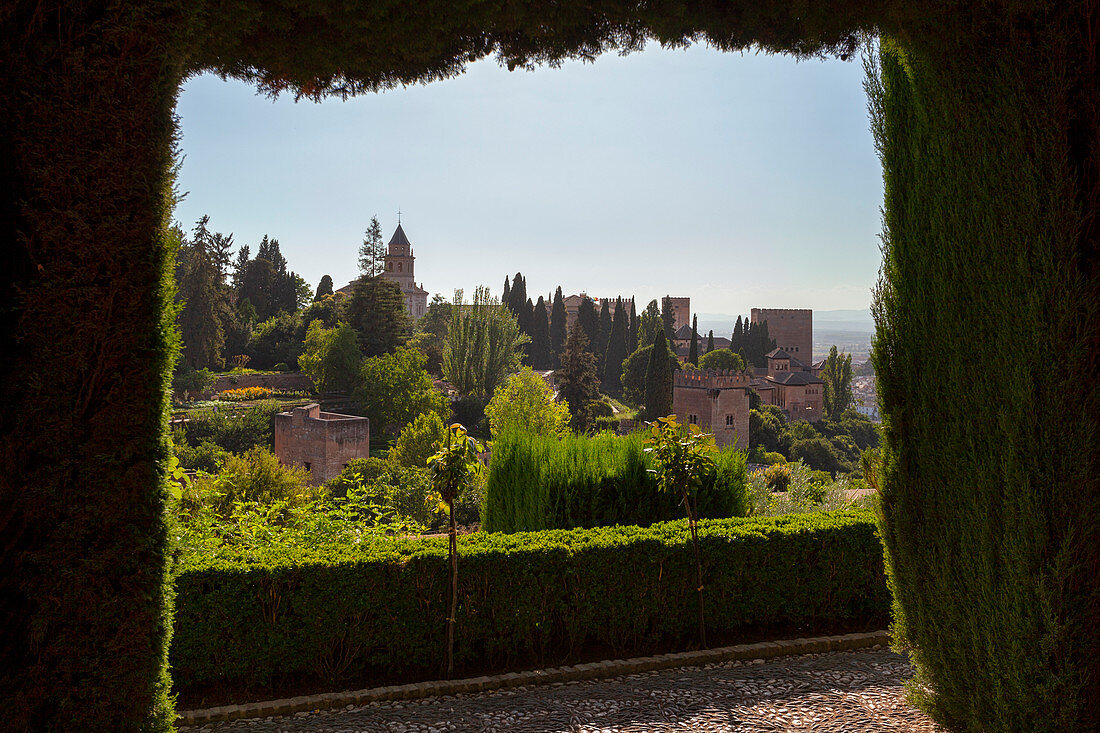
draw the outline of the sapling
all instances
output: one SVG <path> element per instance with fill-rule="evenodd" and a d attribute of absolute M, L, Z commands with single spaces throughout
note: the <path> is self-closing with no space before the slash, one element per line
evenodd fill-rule
<path fill-rule="evenodd" d="M 426 460 L 431 473 L 431 487 L 446 505 L 449 516 L 449 553 L 451 577 L 450 611 L 447 619 L 447 678 L 453 675 L 454 628 L 457 608 L 457 528 L 455 518 L 454 504 L 458 494 L 468 488 L 480 467 L 478 456 L 481 447 L 477 441 L 469 437 L 463 426 L 456 423 L 448 427 L 442 445 L 436 453 Z"/>
<path fill-rule="evenodd" d="M 679 495 L 682 499 L 688 517 L 696 564 L 699 617 L 699 635 L 702 646 L 706 648 L 702 570 L 698 544 L 697 521 L 697 491 L 716 472 L 715 462 L 711 455 L 714 445 L 709 434 L 704 434 L 696 424 L 687 425 L 685 431 L 673 415 L 656 419 L 651 425 L 646 451 L 654 456 L 656 468 L 647 470 L 657 475 L 658 490 Z"/>

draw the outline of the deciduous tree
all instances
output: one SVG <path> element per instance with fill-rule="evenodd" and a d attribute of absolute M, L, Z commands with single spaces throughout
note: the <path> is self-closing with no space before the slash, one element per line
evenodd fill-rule
<path fill-rule="evenodd" d="M 826 415 L 832 419 L 838 419 L 852 405 L 852 377 L 851 354 L 838 353 L 837 345 L 833 345 L 819 377 L 825 382 L 823 392 L 823 405 Z"/>
<path fill-rule="evenodd" d="M 555 401 L 553 392 L 542 378 L 528 367 L 524 367 L 518 373 L 511 375 L 498 387 L 485 409 L 485 413 L 489 420 L 491 433 L 494 437 L 509 429 L 516 429 L 540 435 L 560 435 L 569 431 L 570 411 L 565 403 Z"/>
<path fill-rule="evenodd" d="M 429 375 L 425 369 L 426 359 L 418 350 L 400 347 L 391 352 L 365 359 L 362 364 L 359 382 L 354 392 L 371 422 L 372 432 L 385 430 L 395 433 L 422 413 L 433 412 L 448 416 L 450 412 L 445 395 L 435 388 Z"/>
<path fill-rule="evenodd" d="M 480 285 L 475 291 L 473 302 L 467 305 L 463 301 L 463 292 L 456 289 L 451 311 L 452 317 L 443 350 L 443 375 L 462 396 L 489 397 L 504 378 L 519 367 L 521 356 L 520 348 L 530 340 L 520 332 L 516 319 L 509 309 L 490 296 L 488 288 Z"/>

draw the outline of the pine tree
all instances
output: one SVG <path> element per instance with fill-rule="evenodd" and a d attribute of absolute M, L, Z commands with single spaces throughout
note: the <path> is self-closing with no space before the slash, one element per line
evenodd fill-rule
<path fill-rule="evenodd" d="M 177 258 L 176 273 L 177 287 L 176 300 L 182 304 L 177 316 L 182 342 L 184 363 L 193 369 L 220 368 L 224 364 L 221 354 L 225 339 L 224 325 L 229 315 L 228 292 L 207 246 L 208 238 L 205 227 L 208 217 L 203 216 L 194 232 L 196 238 L 189 242 L 181 237 L 183 232 L 175 231 L 182 241 Z"/>
<path fill-rule="evenodd" d="M 590 420 L 589 406 L 599 399 L 599 387 L 600 381 L 596 367 L 596 360 L 589 347 L 589 343 L 583 327 L 579 321 L 574 323 L 569 332 L 561 357 L 561 366 L 555 373 L 559 397 L 568 404 L 571 416 L 571 426 L 578 432 L 588 428 Z"/>
<path fill-rule="evenodd" d="M 713 329 L 711 329 L 708 334 L 706 349 L 706 353 L 709 353 L 714 350 L 714 336 Z"/>
<path fill-rule="evenodd" d="M 599 331 L 599 315 L 591 298 L 584 296 L 579 306 L 577 319 L 585 333 L 587 343 L 587 347 L 591 350 L 598 337 Z"/>
<path fill-rule="evenodd" d="M 697 327 L 697 315 L 693 315 L 692 330 L 689 349 L 688 361 L 693 365 L 698 366 L 698 360 L 699 356 L 698 351 L 698 337 L 696 329 Z"/>
<path fill-rule="evenodd" d="M 385 269 L 385 259 L 387 252 L 383 240 L 381 228 L 376 216 L 372 216 L 359 250 L 359 266 L 361 274 L 368 277 L 374 277 L 382 275 Z"/>
<path fill-rule="evenodd" d="M 557 286 L 554 295 L 550 318 L 550 347 L 552 359 L 552 367 L 557 368 L 560 364 L 560 355 L 563 349 L 566 338 L 567 318 L 561 287 Z"/>
<path fill-rule="evenodd" d="M 610 311 L 610 301 L 606 298 L 602 300 L 599 318 L 599 325 L 593 351 L 597 358 L 597 368 L 600 374 L 603 374 L 606 352 L 610 336 L 612 325 L 612 319 Z"/>
<path fill-rule="evenodd" d="M 622 373 L 622 365 L 628 354 L 627 330 L 629 318 L 624 304 L 621 298 L 616 302 L 615 313 L 604 361 L 603 380 L 603 390 L 607 393 L 617 397 L 622 391 L 621 379 Z"/>
<path fill-rule="evenodd" d="M 545 300 L 541 295 L 534 305 L 532 313 L 532 349 L 534 353 L 533 362 L 534 368 L 543 370 L 552 368 L 552 358 L 551 354 L 549 326 Z"/>
<path fill-rule="evenodd" d="M 645 412 L 647 419 L 652 420 L 672 414 L 673 380 L 673 371 L 667 356 L 668 346 L 663 329 L 659 329 L 654 342 L 646 372 L 645 387 Z"/>

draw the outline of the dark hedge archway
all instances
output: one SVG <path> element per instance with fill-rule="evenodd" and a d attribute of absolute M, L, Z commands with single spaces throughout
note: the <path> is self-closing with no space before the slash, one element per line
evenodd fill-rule
<path fill-rule="evenodd" d="M 1090 2 L 730 2 L 587 0 L 550 3 L 497 0 L 398 2 L 185 1 L 145 3 L 15 1 L 0 8 L 0 239 L 6 256 L 0 282 L 0 694 L 5 703 L 1 727 L 12 730 L 164 730 L 172 725 L 165 660 L 171 611 L 162 492 L 167 374 L 172 354 L 166 225 L 175 94 L 186 75 L 207 70 L 251 81 L 263 90 L 320 99 L 444 77 L 490 52 L 517 66 L 634 47 L 647 38 L 670 44 L 705 41 L 727 51 L 753 46 L 798 55 L 851 54 L 861 34 L 882 34 L 885 52 L 871 95 L 887 187 L 884 279 L 879 297 L 876 353 L 887 425 L 883 526 L 900 629 L 936 692 L 929 708 L 956 729 L 1085 730 L 1100 727 L 1100 661 L 1096 653 L 1098 555 L 1100 318 L 1098 266 L 1097 49 L 1100 15 Z"/>

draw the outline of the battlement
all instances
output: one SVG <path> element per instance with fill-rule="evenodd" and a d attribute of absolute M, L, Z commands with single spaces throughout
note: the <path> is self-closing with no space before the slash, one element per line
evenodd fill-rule
<path fill-rule="evenodd" d="M 687 387 L 713 389 L 744 388 L 749 386 L 750 378 L 746 372 L 726 369 L 708 369 L 701 371 L 678 372 L 674 373 L 674 387 Z"/>
<path fill-rule="evenodd" d="M 800 314 L 812 315 L 812 309 L 773 308 L 751 308 L 750 312 L 752 321 L 756 322 L 758 314 Z"/>

